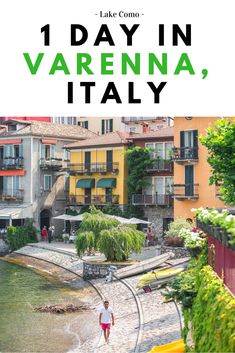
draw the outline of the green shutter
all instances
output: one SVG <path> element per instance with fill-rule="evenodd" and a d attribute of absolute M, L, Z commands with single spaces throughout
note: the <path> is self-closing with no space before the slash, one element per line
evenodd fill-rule
<path fill-rule="evenodd" d="M 55 158 L 55 145 L 50 145 L 50 158 Z"/>
<path fill-rule="evenodd" d="M 41 144 L 41 158 L 44 159 L 45 159 L 45 152 L 46 154 L 45 145 L 43 144 Z"/>
<path fill-rule="evenodd" d="M 104 134 L 105 134 L 105 121 L 106 120 L 102 119 L 101 124 L 101 133 Z"/>
<path fill-rule="evenodd" d="M 113 119 L 111 119 L 109 120 L 110 124 L 110 128 L 109 131 L 112 132 L 113 132 Z"/>

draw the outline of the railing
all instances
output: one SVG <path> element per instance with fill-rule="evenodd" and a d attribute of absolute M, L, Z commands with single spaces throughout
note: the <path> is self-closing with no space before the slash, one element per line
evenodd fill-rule
<path fill-rule="evenodd" d="M 222 194 L 221 193 L 221 189 L 223 186 L 223 184 L 219 184 L 221 185 L 216 185 L 215 188 L 215 193 L 217 198 L 221 198 Z"/>
<path fill-rule="evenodd" d="M 168 206 L 168 207 L 173 205 L 173 198 L 171 194 L 157 194 L 153 195 L 139 194 L 136 194 L 132 195 L 132 203 L 135 205 L 149 205 L 164 206 Z"/>
<path fill-rule="evenodd" d="M 0 160 L 0 168 L 1 170 L 6 169 L 22 169 L 24 165 L 24 158 L 22 157 L 7 157 Z"/>
<path fill-rule="evenodd" d="M 69 195 L 69 197 L 67 199 L 67 204 L 71 204 L 76 205 L 76 204 L 83 205 L 96 205 L 115 204 L 119 204 L 119 195 L 90 195 Z"/>
<path fill-rule="evenodd" d="M 122 117 L 122 122 L 125 123 L 131 122 L 148 121 L 161 121 L 165 122 L 167 121 L 167 117 Z"/>
<path fill-rule="evenodd" d="M 93 173 L 98 173 L 103 174 L 110 173 L 117 174 L 119 171 L 119 163 L 117 162 L 113 162 L 115 163 L 68 163 L 68 167 L 67 167 L 70 171 L 70 172 L 82 175 L 83 174 L 87 174 L 89 175 Z"/>
<path fill-rule="evenodd" d="M 176 148 L 177 147 L 173 148 L 173 160 L 177 162 L 178 161 L 196 160 L 198 160 L 198 147 L 186 147 Z"/>
<path fill-rule="evenodd" d="M 173 170 L 173 161 L 169 160 L 167 160 L 157 159 L 157 160 L 153 162 L 150 166 L 147 167 L 147 172 L 163 171 L 172 172 Z"/>
<path fill-rule="evenodd" d="M 5 202 L 9 203 L 14 202 L 23 202 L 23 198 L 24 190 L 22 189 L 15 190 L 9 189 L 5 190 L 0 190 L 0 202 Z"/>
<path fill-rule="evenodd" d="M 40 161 L 40 167 L 43 168 L 47 169 L 51 168 L 53 169 L 62 168 L 62 158 L 41 158 Z"/>
<path fill-rule="evenodd" d="M 197 199 L 199 196 L 198 189 L 199 191 L 199 184 L 174 184 L 174 198 L 181 199 Z"/>

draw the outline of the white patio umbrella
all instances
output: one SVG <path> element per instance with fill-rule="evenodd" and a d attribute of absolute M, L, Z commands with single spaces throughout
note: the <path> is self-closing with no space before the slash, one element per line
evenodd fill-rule
<path fill-rule="evenodd" d="M 132 224 L 151 224 L 152 222 L 147 221 L 143 220 L 133 217 L 134 218 L 128 219 L 129 222 L 127 223 Z"/>

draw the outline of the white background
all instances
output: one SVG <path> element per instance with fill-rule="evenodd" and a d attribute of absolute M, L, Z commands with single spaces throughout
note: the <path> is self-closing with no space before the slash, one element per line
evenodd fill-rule
<path fill-rule="evenodd" d="M 0 116 L 82 116 L 86 115 L 99 116 L 142 115 L 167 116 L 187 115 L 202 116 L 234 116 L 235 39 L 234 1 L 176 0 L 116 1 L 42 0 L 38 1 L 26 0 L 9 0 L 0 2 L 0 36 L 1 44 L 0 67 Z M 157 74 L 150 77 L 147 73 L 147 55 L 150 51 L 158 55 L 164 52 L 168 52 L 168 76 Z M 121 63 L 120 55 L 123 51 L 130 54 L 141 52 L 141 76 L 136 76 L 130 72 L 127 77 L 120 74 Z M 187 23 L 192 25 L 192 47 L 186 47 L 181 41 L 178 47 L 172 47 L 171 31 L 173 23 L 179 24 L 183 30 Z M 85 25 L 89 34 L 88 41 L 80 47 L 70 47 L 70 27 L 72 23 Z M 76 52 L 90 53 L 93 59 L 92 68 L 94 75 L 76 76 Z M 119 105 L 112 101 L 106 104 L 99 104 L 108 81 L 114 81 L 123 103 Z M 178 76 L 172 75 L 182 52 L 187 52 L 197 75 L 191 76 L 185 71 Z M 114 52 L 114 75 L 100 76 L 100 52 Z M 107 23 L 116 47 L 110 47 L 106 42 L 97 47 L 92 46 L 102 23 Z M 50 69 L 57 52 L 62 52 L 72 75 L 66 76 L 62 71 L 49 76 Z M 32 76 L 23 57 L 23 52 L 29 52 L 34 61 L 39 51 L 45 54 L 37 74 Z M 138 18 L 101 18 L 95 14 L 107 10 L 115 11 L 138 12 L 143 15 Z M 160 104 L 154 104 L 152 92 L 145 81 L 153 81 L 156 86 L 162 81 L 168 81 L 160 96 Z M 127 47 L 125 35 L 120 26 L 124 22 L 129 28 L 135 23 L 141 24 L 133 37 L 133 47 Z M 84 89 L 78 84 L 82 81 L 96 81 L 96 87 L 92 89 L 92 104 L 84 104 Z M 142 99 L 142 104 L 128 104 L 127 81 L 135 82 L 136 97 Z M 49 23 L 51 27 L 51 47 L 44 47 L 41 27 Z M 166 43 L 164 47 L 158 47 L 158 24 L 165 24 L 166 36 Z M 74 81 L 74 104 L 67 104 L 67 81 Z M 201 71 L 204 67 L 208 69 L 208 76 L 203 81 Z"/>

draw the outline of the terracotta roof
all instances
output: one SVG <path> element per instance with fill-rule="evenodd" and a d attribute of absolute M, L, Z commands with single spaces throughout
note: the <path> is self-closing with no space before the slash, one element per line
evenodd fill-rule
<path fill-rule="evenodd" d="M 134 134 L 130 136 L 130 139 L 149 139 L 153 138 L 168 137 L 173 137 L 174 135 L 174 129 L 173 127 L 170 127 L 166 128 L 160 129 L 156 131 L 147 132 L 138 134 Z"/>
<path fill-rule="evenodd" d="M 128 144 L 129 142 L 130 134 L 128 133 L 116 131 L 115 132 L 109 133 L 92 138 L 88 140 L 86 140 L 75 142 L 65 146 L 65 148 L 73 149 L 74 148 L 83 148 L 95 146 L 104 146 L 119 145 Z"/>
<path fill-rule="evenodd" d="M 36 121 L 31 121 L 17 120 L 11 119 L 13 120 L 6 121 L 6 125 L 9 125 L 13 122 L 24 125 L 23 127 L 16 131 L 8 131 L 4 134 L 1 134 L 1 136 L 30 135 L 48 137 L 59 138 L 88 139 L 97 136 L 94 132 L 77 125 L 58 124 L 46 122 Z"/>

